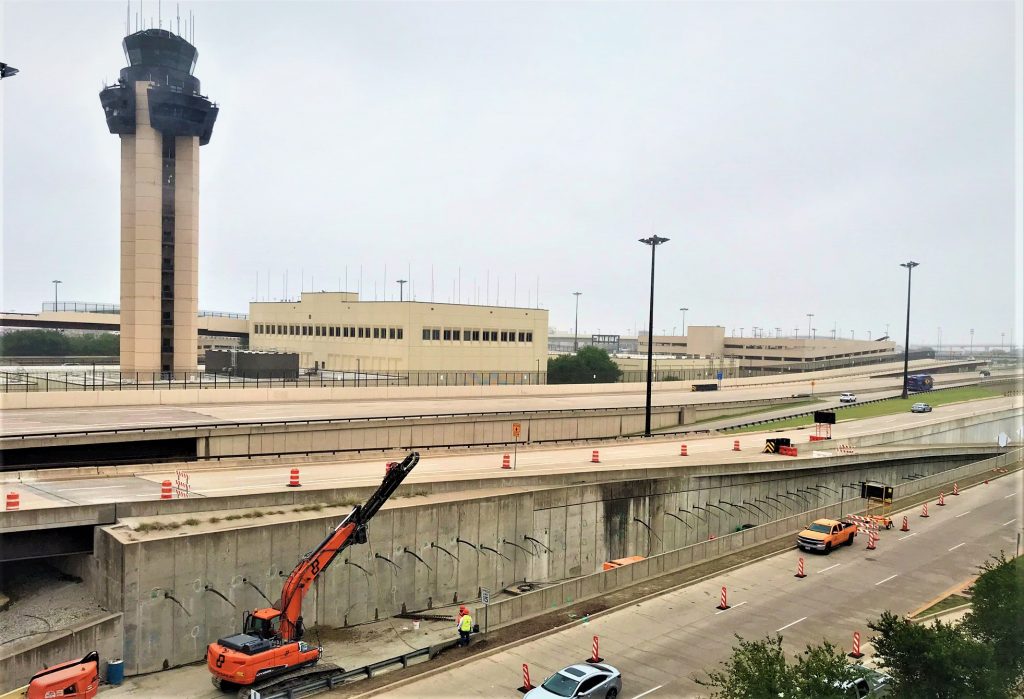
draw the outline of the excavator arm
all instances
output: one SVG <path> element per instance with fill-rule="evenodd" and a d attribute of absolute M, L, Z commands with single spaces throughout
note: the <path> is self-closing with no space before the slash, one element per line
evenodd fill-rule
<path fill-rule="evenodd" d="M 296 640 L 300 633 L 302 603 L 312 584 L 321 573 L 350 545 L 366 543 L 367 539 L 366 526 L 369 521 L 392 495 L 419 461 L 419 454 L 413 451 L 401 462 L 389 468 L 381 485 L 364 504 L 358 506 L 314 549 L 302 558 L 288 577 L 283 587 L 280 599 L 273 607 L 281 612 L 279 633 L 284 641 Z"/>

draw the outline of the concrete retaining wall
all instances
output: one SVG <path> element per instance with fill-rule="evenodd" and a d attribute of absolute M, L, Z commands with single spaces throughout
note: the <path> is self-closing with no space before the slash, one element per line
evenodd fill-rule
<path fill-rule="evenodd" d="M 5 645 L 0 653 L 0 692 L 7 691 L 28 683 L 32 675 L 47 666 L 84 657 L 88 653 L 96 649 L 99 653 L 101 662 L 100 673 L 101 679 L 105 678 L 107 662 L 122 656 L 123 634 L 122 613 L 113 613 L 70 628 L 45 635 L 30 637 Z"/>
<path fill-rule="evenodd" d="M 650 557 L 646 560 L 609 571 L 602 571 L 560 583 L 489 605 L 489 618 L 495 626 L 505 625 L 589 598 L 634 583 L 790 534 L 794 534 L 808 522 L 821 517 L 835 518 L 863 503 L 860 497 L 820 507 L 766 523 L 752 529 L 720 535 L 715 540 L 703 541 Z M 895 486 L 894 497 L 898 499 L 935 487 L 999 468 L 1005 468 L 1018 463 L 1024 458 L 1024 450 L 1015 450 L 993 458 L 968 464 Z M 473 613 L 476 619 L 483 618 L 483 606 L 478 604 Z"/>
<path fill-rule="evenodd" d="M 558 600 L 574 599 L 758 541 L 806 522 L 807 514 L 797 514 L 836 499 L 837 495 L 810 486 L 823 486 L 840 493 L 842 484 L 868 479 L 897 482 L 907 473 L 934 473 L 950 466 L 944 459 L 855 464 L 836 460 L 806 462 L 789 473 L 764 462 L 759 471 L 726 475 L 699 472 L 667 478 L 578 485 L 525 492 L 518 488 L 479 493 L 459 493 L 393 501 L 369 523 L 370 544 L 349 549 L 316 584 L 304 606 L 306 625 L 343 626 L 478 598 L 481 585 L 497 591 L 520 581 L 549 581 L 584 576 L 562 587 L 538 593 L 546 610 Z M 267 605 L 257 588 L 273 600 L 301 553 L 312 549 L 342 517 L 305 513 L 302 519 L 229 529 L 223 523 L 183 529 L 169 535 L 129 535 L 123 524 L 97 531 L 96 554 L 87 578 L 104 606 L 125 611 L 125 669 L 134 674 L 200 660 L 208 642 L 238 629 L 242 610 Z M 640 554 L 653 560 L 593 579 L 605 560 Z M 502 608 L 497 619 L 508 620 L 523 612 L 524 596 Z M 766 499 L 748 514 L 719 502 L 753 503 Z M 744 522 L 758 525 L 732 537 L 728 533 Z M 704 544 L 710 533 L 720 539 Z"/>
<path fill-rule="evenodd" d="M 1024 423 L 1024 412 L 1019 406 L 990 412 L 981 412 L 971 415 L 938 423 L 899 429 L 847 439 L 839 440 L 856 446 L 872 446 L 912 442 L 916 445 L 953 444 L 996 444 L 1000 433 L 1005 433 L 1013 442 L 1020 443 L 1021 439 L 1019 431 Z"/>

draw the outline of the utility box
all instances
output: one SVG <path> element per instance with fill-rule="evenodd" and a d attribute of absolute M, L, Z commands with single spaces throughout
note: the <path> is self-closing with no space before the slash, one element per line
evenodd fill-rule
<path fill-rule="evenodd" d="M 270 352 L 239 350 L 208 350 L 206 354 L 206 372 L 243 378 L 297 379 L 299 373 L 299 353 Z"/>

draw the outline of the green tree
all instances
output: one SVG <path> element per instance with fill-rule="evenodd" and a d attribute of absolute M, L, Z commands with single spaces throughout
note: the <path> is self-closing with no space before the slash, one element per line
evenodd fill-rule
<path fill-rule="evenodd" d="M 722 668 L 708 673 L 708 680 L 699 683 L 718 689 L 711 695 L 716 699 L 772 699 L 796 697 L 797 684 L 782 648 L 782 635 L 755 641 L 744 640 L 737 635 L 738 645 L 733 647 L 733 653 L 729 659 L 721 663 Z"/>
<path fill-rule="evenodd" d="M 844 650 L 826 640 L 819 646 L 808 646 L 798 659 L 793 669 L 798 690 L 797 696 L 819 699 L 845 699 L 849 697 L 844 688 L 844 683 L 855 679 L 856 674 L 846 657 Z"/>
<path fill-rule="evenodd" d="M 547 378 L 549 384 L 592 383 L 610 383 L 618 381 L 622 372 L 605 350 L 594 347 L 586 347 L 581 349 L 575 354 L 549 358 Z"/>
<path fill-rule="evenodd" d="M 51 330 L 34 329 L 10 332 L 0 335 L 0 355 L 5 357 L 28 356 L 58 357 L 65 356 L 111 356 L 119 353 L 119 335 L 112 333 L 89 333 L 73 335 Z"/>
<path fill-rule="evenodd" d="M 1005 697 L 1010 695 L 1000 684 L 993 662 L 994 658 L 991 647 L 971 636 L 962 626 L 947 624 L 938 621 L 933 625 L 921 625 L 887 611 L 876 621 L 867 625 L 878 634 L 872 640 L 877 656 L 893 678 L 893 695 L 910 699 L 957 699 L 963 697 Z"/>
<path fill-rule="evenodd" d="M 966 631 L 991 647 L 994 657 L 994 666 L 1004 687 L 1021 689 L 1024 678 L 1024 564 L 1024 558 L 1006 560 L 1005 553 L 1001 552 L 980 567 L 981 574 L 973 587 L 971 611 L 964 618 L 962 624 Z"/>

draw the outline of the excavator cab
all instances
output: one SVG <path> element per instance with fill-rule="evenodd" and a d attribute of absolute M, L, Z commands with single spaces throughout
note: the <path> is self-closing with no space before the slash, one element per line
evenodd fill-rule
<path fill-rule="evenodd" d="M 98 652 L 92 651 L 80 660 L 61 663 L 36 673 L 32 678 L 27 688 L 26 699 L 47 699 L 53 697 L 81 699 L 91 699 L 97 695 L 99 684 L 99 659 Z"/>
<path fill-rule="evenodd" d="M 246 612 L 243 622 L 243 633 L 265 640 L 272 640 L 280 637 L 280 620 L 281 614 L 279 610 L 268 608 L 255 610 L 251 613 Z"/>

